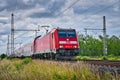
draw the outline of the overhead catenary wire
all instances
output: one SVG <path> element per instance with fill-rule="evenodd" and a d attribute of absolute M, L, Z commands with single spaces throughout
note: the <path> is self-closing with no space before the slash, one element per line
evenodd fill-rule
<path fill-rule="evenodd" d="M 117 4 L 119 4 L 119 1 L 116 2 L 110 5 L 99 10 L 91 14 L 93 15 L 98 14 L 106 10 L 107 9 L 111 8 L 112 7 Z M 58 14 L 58 16 L 62 14 L 68 10 L 69 9 L 73 7 L 79 0 L 76 1 L 71 5 L 67 8 Z M 83 20 L 87 20 L 85 19 L 88 18 L 93 17 L 91 15 L 89 16 L 87 16 L 81 19 L 80 22 L 85 21 Z M 85 13 L 92 7 L 90 7 L 83 12 L 81 14 Z M 95 24 L 94 22 L 92 25 Z"/>
<path fill-rule="evenodd" d="M 77 0 L 74 2 L 69 6 L 65 9 L 56 15 L 59 16 L 71 8 L 77 3 L 81 0 Z M 113 6 L 114 4 L 107 7 L 96 12 L 93 14 L 96 14 L 110 7 L 111 6 Z M 88 10 L 84 11 L 87 12 L 87 11 Z M 89 7 L 88 9 L 90 9 Z M 86 18 L 85 16 L 84 18 Z M 17 7 L 16 8 L 17 10 Z M 83 11 L 83 13 L 84 13 L 84 12 Z M 91 16 L 90 15 L 90 17 L 91 17 Z M 83 19 L 82 20 L 83 22 Z"/>
<path fill-rule="evenodd" d="M 71 8 L 77 3 L 81 0 L 77 0 L 74 2 L 69 6 L 65 9 L 56 15 L 59 16 Z M 100 12 L 101 12 L 106 9 L 109 8 L 118 3 L 117 1 L 116 3 L 114 3 L 111 5 L 98 11 L 92 14 L 96 14 Z M 90 7 L 83 12 L 81 13 L 83 14 L 88 11 L 91 7 Z M 16 1 L 16 6 L 14 11 L 18 10 L 17 9 L 17 0 Z M 87 18 L 85 17 L 83 18 L 82 18 L 80 22 L 85 20 Z M 93 16 L 88 16 L 91 17 Z M 25 34 L 24 32 L 23 34 Z"/>
<path fill-rule="evenodd" d="M 91 15 L 93 15 L 98 14 L 104 11 L 105 10 L 110 8 L 119 3 L 117 2 L 114 3 L 106 7 L 101 9 Z M 83 18 L 79 21 L 81 22 L 85 20 L 87 19 L 85 18 L 90 18 L 94 16 L 87 16 Z M 95 24 L 94 22 L 92 25 Z"/>
<path fill-rule="evenodd" d="M 99 13 L 104 11 L 105 10 L 110 8 L 117 4 L 120 4 L 120 3 L 116 2 L 104 8 L 97 11 L 98 12 L 93 13 L 95 16 L 95 14 L 99 14 Z M 92 23 L 92 25 L 98 24 L 96 23 Z M 83 21 L 84 21 L 86 17 L 82 20 Z M 91 17 L 93 16 L 89 16 L 89 18 Z"/>
<path fill-rule="evenodd" d="M 96 12 L 92 13 L 92 15 L 99 14 L 101 12 L 102 12 L 107 9 L 110 8 L 119 3 L 119 1 L 116 2 L 108 6 L 101 9 Z M 76 0 L 76 1 L 72 3 L 72 4 L 62 11 L 55 16 L 60 16 L 61 15 L 65 12 L 69 10 L 71 8 L 77 3 L 81 0 Z M 85 17 L 81 18 L 82 19 L 78 22 L 83 22 L 83 21 L 87 19 L 85 18 L 90 18 L 94 16 L 89 15 L 91 16 L 86 16 L 85 14 Z M 81 13 L 82 14 L 87 13 L 85 12 L 89 12 L 87 11 L 93 7 L 94 6 L 90 7 Z M 53 20 L 52 22 L 54 22 Z M 56 20 L 56 19 L 55 18 L 55 20 Z M 94 22 L 94 24 L 95 24 L 95 23 Z M 92 23 L 92 25 L 93 25 L 93 24 Z"/>
<path fill-rule="evenodd" d="M 55 16 L 59 16 L 71 8 L 81 0 L 76 0 L 76 1 L 72 3 L 72 4 L 62 11 Z M 100 14 L 98 13 L 102 12 L 107 9 L 110 8 L 116 4 L 118 4 L 118 2 L 117 2 L 113 3 L 113 4 L 99 10 L 96 12 L 92 14 L 96 15 L 94 14 Z M 81 18 L 80 22 L 84 21 L 85 20 L 87 19 L 85 18 L 89 18 L 93 16 L 85 16 L 87 17 Z M 83 14 L 85 13 L 91 8 L 93 7 L 89 7 L 89 8 L 85 10 L 85 11 L 80 14 Z M 94 24 L 95 24 L 95 23 L 94 22 Z"/>
<path fill-rule="evenodd" d="M 57 16 L 59 16 L 65 12 L 76 4 L 76 3 L 80 1 L 81 0 L 77 0 L 74 2 L 64 10 L 57 14 Z M 14 12 L 17 11 L 17 7 L 18 1 L 16 0 L 16 4 L 13 10 L 12 11 L 11 9 L 12 13 L 16 13 Z M 22 34 L 17 37 L 15 37 L 15 39 L 25 34 L 27 34 L 27 32 L 26 32 Z"/>
<path fill-rule="evenodd" d="M 62 11 L 55 16 L 59 16 L 65 12 L 69 9 L 71 8 L 81 0 L 76 0 L 76 1 L 72 3 L 72 4 Z M 16 11 L 17 8 L 17 4 L 15 9 Z M 22 34 L 18 36 L 19 38 Z M 23 35 L 25 34 L 27 33 L 23 33 Z M 17 3 L 17 0 L 16 1 Z"/>
<path fill-rule="evenodd" d="M 14 38 L 15 39 L 16 39 L 24 35 L 25 34 L 29 33 L 27 32 L 25 32 L 21 34 Z"/>
<path fill-rule="evenodd" d="M 104 11 L 105 10 L 110 8 L 119 3 L 117 2 L 114 3 L 108 6 L 97 11 L 92 14 L 96 15 L 94 14 L 99 14 L 99 13 Z M 91 18 L 93 16 L 87 16 L 83 18 L 79 21 L 82 22 L 85 20 L 87 19 L 85 18 Z M 96 23 L 91 24 L 94 25 L 98 23 Z M 87 12 L 87 11 L 88 10 L 84 11 Z M 89 9 L 89 8 L 88 7 L 88 9 Z"/>
<path fill-rule="evenodd" d="M 62 11 L 55 16 L 59 16 L 71 8 L 77 3 L 81 0 L 76 0 L 76 1 L 72 3 L 72 4 Z"/>

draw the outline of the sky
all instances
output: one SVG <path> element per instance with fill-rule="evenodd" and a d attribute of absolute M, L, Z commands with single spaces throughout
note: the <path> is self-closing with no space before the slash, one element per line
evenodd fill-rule
<path fill-rule="evenodd" d="M 44 26 L 46 25 L 51 27 L 47 28 L 49 31 L 54 28 L 58 27 L 63 28 L 75 28 L 78 33 L 79 31 L 79 34 L 85 34 L 85 32 L 84 28 L 98 29 L 102 29 L 103 27 L 103 16 L 106 16 L 106 21 L 107 35 L 111 36 L 113 35 L 120 36 L 120 0 L 0 0 L 0 49 L 1 53 L 6 53 L 8 39 L 8 35 L 10 35 L 11 25 L 11 15 L 13 12 L 14 16 L 14 24 L 15 30 L 20 29 L 27 29 L 37 30 L 38 28 L 38 26 Z M 30 32 L 20 31 L 15 31 L 15 49 L 19 47 L 20 47 L 20 42 L 23 45 L 29 42 L 30 41 L 32 41 L 35 36 L 35 32 L 29 31 Z M 98 31 L 90 30 L 86 33 L 92 35 L 93 37 L 97 36 L 101 34 L 102 35 L 103 34 L 102 31 Z M 40 27 L 40 31 L 36 34 L 39 35 L 44 35 L 46 30 L 45 29 Z"/>

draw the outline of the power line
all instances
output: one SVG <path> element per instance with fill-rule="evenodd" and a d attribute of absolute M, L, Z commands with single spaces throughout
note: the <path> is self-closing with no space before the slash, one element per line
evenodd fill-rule
<path fill-rule="evenodd" d="M 74 2 L 69 6 L 65 9 L 59 13 L 58 14 L 57 16 L 59 16 L 65 12 L 69 9 L 73 7 L 76 3 L 80 1 L 81 0 L 77 0 Z M 92 14 L 96 14 L 105 10 L 109 8 L 110 8 L 116 4 L 120 3 L 118 2 L 120 1 L 116 2 L 111 5 L 99 10 L 100 11 L 98 11 Z M 93 7 L 94 6 L 90 7 L 81 13 L 82 14 L 86 12 L 91 8 Z M 82 20 L 83 20 L 83 19 L 82 18 Z"/>
<path fill-rule="evenodd" d="M 105 10 L 112 7 L 113 6 L 119 3 L 119 1 L 118 1 L 114 3 L 113 4 L 101 9 L 98 11 L 92 14 L 94 14 L 94 15 L 104 11 Z M 67 8 L 60 12 L 57 16 L 59 16 L 65 12 L 69 9 L 73 7 L 76 3 L 80 1 L 81 0 L 77 0 L 73 3 Z M 84 21 L 85 20 L 87 19 L 85 18 L 89 18 L 93 16 L 86 16 L 88 17 L 81 18 L 80 22 Z M 90 7 L 83 12 L 82 13 L 82 14 L 87 12 L 87 11 L 93 7 L 94 6 Z M 94 24 L 95 24 L 95 23 L 94 22 Z"/>
<path fill-rule="evenodd" d="M 80 1 L 81 0 L 76 0 L 76 1 L 72 3 L 72 4 L 65 9 L 56 15 L 59 16 L 65 12 L 69 9 L 73 7 L 74 5 Z"/>
<path fill-rule="evenodd" d="M 101 9 L 98 11 L 92 14 L 100 14 L 98 13 L 102 12 L 107 9 L 110 8 L 115 5 L 119 3 L 119 1 L 114 3 L 113 4 Z M 89 18 L 93 16 L 88 16 L 83 18 L 79 21 L 81 22 L 85 20 L 87 19 L 85 18 Z M 86 13 L 89 8 L 85 11 Z M 91 25 L 95 24 L 97 23 L 94 23 Z"/>
<path fill-rule="evenodd" d="M 94 14 L 100 14 L 98 13 L 102 12 L 107 9 L 112 7 L 117 4 L 119 3 L 117 2 L 116 2 L 111 5 L 99 10 L 100 11 L 98 11 L 92 14 L 96 15 Z M 80 22 L 86 20 L 86 18 L 89 18 L 93 16 L 88 16 L 83 18 L 82 18 Z M 94 22 L 94 24 L 95 24 L 95 23 Z"/>
<path fill-rule="evenodd" d="M 62 14 L 68 10 L 69 9 L 73 7 L 76 3 L 80 1 L 81 0 L 77 0 L 74 2 L 64 10 L 62 11 L 58 14 L 56 15 L 58 16 Z M 15 38 L 15 39 L 27 33 L 29 32 L 26 32 L 16 37 Z M 15 8 L 15 10 L 17 10 L 17 4 Z M 17 0 L 16 1 L 16 5 L 17 3 Z"/>
<path fill-rule="evenodd" d="M 92 14 L 94 14 L 94 15 L 104 11 L 105 10 L 112 7 L 120 2 L 118 1 L 114 3 L 113 4 L 106 7 L 102 9 L 101 9 L 98 11 Z M 81 0 L 77 0 L 73 3 L 67 8 L 61 12 L 56 16 L 58 16 L 62 14 L 68 10 L 69 9 L 73 7 L 76 3 L 80 1 Z M 93 7 L 94 6 L 90 7 L 80 14 L 86 13 L 89 9 Z M 86 17 L 85 17 L 80 20 L 83 21 L 87 18 Z M 88 18 L 91 17 L 93 16 L 89 16 Z"/>
<path fill-rule="evenodd" d="M 23 32 L 25 33 L 21 34 L 14 38 L 15 39 L 20 37 L 28 33 L 29 32 Z"/>

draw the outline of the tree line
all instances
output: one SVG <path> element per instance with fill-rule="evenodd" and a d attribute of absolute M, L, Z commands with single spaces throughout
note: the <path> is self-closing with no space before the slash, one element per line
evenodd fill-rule
<path fill-rule="evenodd" d="M 103 36 L 99 35 L 98 38 L 95 38 L 89 35 L 86 36 L 82 34 L 80 34 L 79 37 L 80 52 L 80 55 L 85 56 L 104 56 L 103 51 Z M 108 35 L 106 39 L 107 43 L 107 55 L 112 56 L 120 56 L 120 38 L 114 35 L 110 37 Z"/>

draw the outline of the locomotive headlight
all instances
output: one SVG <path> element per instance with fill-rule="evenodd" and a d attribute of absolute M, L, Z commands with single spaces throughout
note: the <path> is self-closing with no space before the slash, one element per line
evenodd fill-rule
<path fill-rule="evenodd" d="M 77 48 L 77 46 L 74 46 L 74 48 Z"/>
<path fill-rule="evenodd" d="M 61 48 L 63 48 L 63 45 L 58 46 Z"/>
<path fill-rule="evenodd" d="M 77 41 L 70 41 L 70 44 L 77 44 Z"/>
<path fill-rule="evenodd" d="M 59 44 L 66 44 L 66 41 L 59 41 Z"/>

